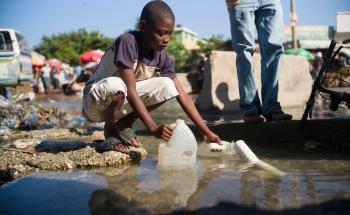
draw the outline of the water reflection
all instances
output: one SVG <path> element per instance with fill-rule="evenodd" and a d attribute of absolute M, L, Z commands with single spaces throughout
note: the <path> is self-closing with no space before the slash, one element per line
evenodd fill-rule
<path fill-rule="evenodd" d="M 137 188 L 149 193 L 151 193 L 157 190 L 168 190 L 172 193 L 177 193 L 172 203 L 171 208 L 176 209 L 181 208 L 186 206 L 188 198 L 196 191 L 198 183 L 198 177 L 201 171 L 201 165 L 194 166 L 182 169 L 169 169 L 159 168 L 157 163 L 150 159 L 146 159 L 141 165 L 137 172 L 136 178 L 140 180 L 140 182 L 137 186 Z"/>
<path fill-rule="evenodd" d="M 169 212 L 172 210 L 182 208 L 186 206 L 189 198 L 197 189 L 198 183 L 201 173 L 201 165 L 179 170 L 174 169 L 170 170 L 160 169 L 155 161 L 151 159 L 145 159 L 139 167 L 132 167 L 121 175 L 109 177 L 107 177 L 109 186 L 104 193 L 94 194 L 92 198 L 100 200 L 93 200 L 90 202 L 100 202 L 100 204 L 108 204 L 108 202 L 114 202 L 113 205 L 123 205 L 130 209 L 132 205 L 135 208 L 146 208 L 150 209 L 154 212 Z M 113 195 L 105 193 L 114 193 Z M 121 201 L 127 201 L 122 204 Z M 130 205 L 130 200 L 133 204 Z"/>
<path fill-rule="evenodd" d="M 107 188 L 107 181 L 102 177 L 93 173 L 77 171 L 79 172 L 65 173 L 41 174 L 24 177 L 2 186 L 0 190 L 0 204 L 1 212 L 5 212 L 7 214 L 73 214 L 89 214 L 90 209 L 89 208 L 88 203 L 90 196 L 95 190 Z"/>
<path fill-rule="evenodd" d="M 0 208 L 12 213 L 23 214 L 28 212 L 38 214 L 63 214 L 85 214 L 90 212 L 94 214 L 115 214 L 135 212 L 143 214 L 156 213 L 168 213 L 178 209 L 188 209 L 193 210 L 215 206 L 222 202 L 227 202 L 237 205 L 249 207 L 253 206 L 263 210 L 282 210 L 290 208 L 299 208 L 309 204 L 313 205 L 336 199 L 350 199 L 350 159 L 324 159 L 320 156 L 298 155 L 296 160 L 288 160 L 268 158 L 261 156 L 261 159 L 285 171 L 287 176 L 278 177 L 255 166 L 248 164 L 233 156 L 213 157 L 199 157 L 195 167 L 181 170 L 167 169 L 160 169 L 157 164 L 157 154 L 150 154 L 150 156 L 139 164 L 131 166 L 127 166 L 121 170 L 114 168 L 107 168 L 106 171 L 98 170 L 99 174 L 80 171 L 69 173 L 42 174 L 25 177 L 0 187 Z M 278 155 L 283 157 L 283 153 Z"/>

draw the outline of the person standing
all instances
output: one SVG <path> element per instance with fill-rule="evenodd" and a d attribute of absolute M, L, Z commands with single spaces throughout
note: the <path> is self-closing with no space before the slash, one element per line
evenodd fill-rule
<path fill-rule="evenodd" d="M 41 79 L 43 83 L 45 91 L 45 94 L 52 94 L 53 92 L 53 88 L 51 82 L 51 69 L 48 61 L 45 61 L 45 65 L 41 68 Z"/>
<path fill-rule="evenodd" d="M 254 123 L 263 122 L 265 117 L 266 121 L 271 121 L 290 120 L 293 116 L 283 112 L 278 101 L 278 89 L 279 69 L 281 57 L 284 51 L 282 44 L 283 40 L 283 20 L 281 4 L 279 0 L 226 0 L 229 15 L 233 48 L 235 49 L 237 56 L 236 62 L 240 99 L 240 107 L 243 112 L 243 121 L 249 123 Z M 261 55 L 261 103 L 259 97 L 254 75 L 253 56 L 255 48 L 255 32 L 257 32 Z"/>
<path fill-rule="evenodd" d="M 199 91 L 201 90 L 203 85 L 204 79 L 205 65 L 208 59 L 204 53 L 201 53 L 199 57 L 199 61 L 198 62 L 197 67 L 196 67 L 199 74 L 198 79 L 198 85 Z"/>

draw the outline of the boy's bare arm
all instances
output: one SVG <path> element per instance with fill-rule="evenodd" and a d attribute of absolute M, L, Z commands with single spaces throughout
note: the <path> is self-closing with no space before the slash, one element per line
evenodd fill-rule
<path fill-rule="evenodd" d="M 205 123 L 202 118 L 198 111 L 194 105 L 191 98 L 189 97 L 183 89 L 178 79 L 174 78 L 173 80 L 175 84 L 177 90 L 179 94 L 178 98 L 177 98 L 179 103 L 183 109 L 189 117 L 199 128 L 204 137 L 205 142 L 212 142 L 221 143 L 219 136 L 212 132 Z"/>
<path fill-rule="evenodd" d="M 146 126 L 149 131 L 157 138 L 161 138 L 168 141 L 170 138 L 172 134 L 173 128 L 169 125 L 163 124 L 165 125 L 158 126 L 153 119 L 149 113 L 149 112 L 141 99 L 137 93 L 136 88 L 136 82 L 133 69 L 128 68 L 125 67 L 119 70 L 120 77 L 124 82 L 126 84 L 127 90 L 127 99 L 129 103 L 133 109 L 138 115 L 138 116 Z"/>
<path fill-rule="evenodd" d="M 136 89 L 136 82 L 133 69 L 127 68 L 123 68 L 119 73 L 121 78 L 124 82 L 126 84 L 127 90 L 127 99 L 133 109 L 138 115 L 139 117 L 144 123 L 148 129 L 152 133 L 156 131 L 158 127 L 157 125 L 150 115 L 143 102 L 139 96 L 138 95 Z"/>

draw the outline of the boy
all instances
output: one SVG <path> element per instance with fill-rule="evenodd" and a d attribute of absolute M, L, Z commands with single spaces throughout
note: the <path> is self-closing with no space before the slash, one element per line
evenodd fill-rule
<path fill-rule="evenodd" d="M 172 11 L 168 5 L 160 0 L 147 3 L 142 11 L 140 19 L 140 31 L 129 32 L 124 34 L 117 38 L 113 45 L 107 50 L 94 74 L 89 80 L 84 90 L 83 105 L 83 112 L 90 121 L 105 122 L 104 134 L 106 139 L 113 137 L 119 139 L 121 143 L 114 144 L 114 149 L 124 153 L 128 153 L 128 144 L 137 147 L 142 145 L 131 128 L 134 121 L 139 118 L 143 121 L 150 133 L 157 137 L 168 141 L 172 135 L 173 131 L 172 127 L 166 124 L 158 126 L 148 113 L 170 99 L 176 97 L 179 103 L 191 119 L 199 128 L 205 141 L 220 143 L 220 138 L 207 127 L 194 105 L 191 99 L 185 93 L 175 73 L 173 62 L 164 50 L 170 40 L 174 28 L 175 18 Z"/>

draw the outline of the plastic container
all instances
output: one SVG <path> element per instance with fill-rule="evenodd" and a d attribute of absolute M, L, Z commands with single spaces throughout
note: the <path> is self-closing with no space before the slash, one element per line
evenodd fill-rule
<path fill-rule="evenodd" d="M 279 176 L 283 176 L 287 174 L 286 173 L 265 162 L 259 159 L 252 151 L 243 140 L 239 140 L 234 144 L 234 148 L 241 158 L 250 163 L 275 175 Z"/>
<path fill-rule="evenodd" d="M 243 140 L 239 140 L 235 142 L 234 147 L 235 151 L 239 154 L 240 157 L 246 161 L 250 162 L 250 163 L 254 164 L 258 161 L 259 161 L 258 157 L 256 156 L 246 144 Z"/>
<path fill-rule="evenodd" d="M 195 137 L 189 127 L 185 124 L 184 120 L 178 119 L 176 121 L 176 125 L 173 134 L 168 143 L 161 143 L 159 146 L 158 160 L 158 164 L 160 168 L 175 168 L 177 169 L 182 168 L 186 168 L 195 165 L 196 161 L 197 151 L 197 142 Z"/>

